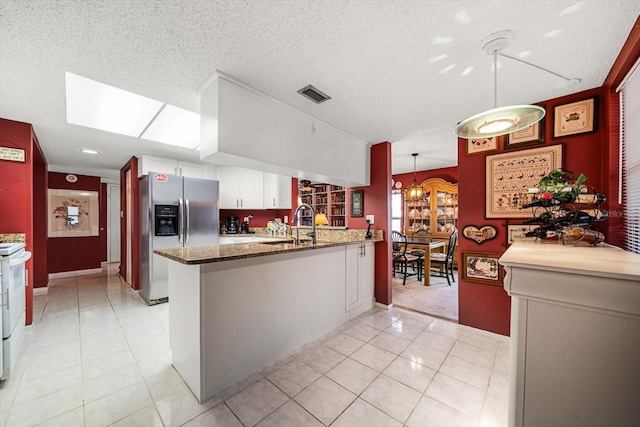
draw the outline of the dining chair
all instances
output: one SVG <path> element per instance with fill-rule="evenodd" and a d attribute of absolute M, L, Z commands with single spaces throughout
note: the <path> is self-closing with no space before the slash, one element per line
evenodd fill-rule
<path fill-rule="evenodd" d="M 412 233 L 411 238 L 412 242 L 425 243 L 429 243 L 433 241 L 433 235 L 425 229 L 418 229 Z M 410 254 L 419 257 L 417 261 L 418 267 L 418 280 L 421 281 L 424 268 L 424 258 L 426 253 L 424 248 L 410 248 Z"/>
<path fill-rule="evenodd" d="M 418 275 L 418 257 L 407 252 L 407 241 L 406 236 L 396 231 L 392 231 L 393 249 L 393 276 L 395 277 L 396 272 L 403 274 L 403 285 L 407 284 L 405 279 L 409 276 Z M 412 267 L 413 273 L 409 273 L 409 267 Z"/>
<path fill-rule="evenodd" d="M 449 286 L 451 286 L 451 282 L 450 277 L 455 283 L 455 277 L 453 271 L 453 262 L 458 235 L 457 229 L 455 229 L 450 236 L 448 245 L 446 253 L 432 253 L 430 257 L 431 264 L 440 267 L 444 267 L 444 275 L 446 276 Z M 439 274 L 441 275 L 443 274 L 442 269 L 440 269 Z"/>

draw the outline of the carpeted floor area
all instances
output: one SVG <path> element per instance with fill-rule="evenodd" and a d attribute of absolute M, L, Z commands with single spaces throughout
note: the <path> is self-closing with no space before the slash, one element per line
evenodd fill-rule
<path fill-rule="evenodd" d="M 392 301 L 394 306 L 405 308 L 431 315 L 455 321 L 458 322 L 458 281 L 457 270 L 453 270 L 457 280 L 449 286 L 445 277 L 430 276 L 430 286 L 424 286 L 422 281 L 418 282 L 415 276 L 407 278 L 406 285 L 402 286 L 402 278 L 398 277 L 393 278 L 393 288 Z"/>

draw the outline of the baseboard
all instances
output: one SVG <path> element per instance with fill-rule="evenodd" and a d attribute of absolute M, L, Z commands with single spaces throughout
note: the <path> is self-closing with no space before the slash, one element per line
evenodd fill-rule
<path fill-rule="evenodd" d="M 393 303 L 387 305 L 377 302 L 375 304 L 376 307 L 381 308 L 387 310 L 391 310 L 393 307 Z"/>
<path fill-rule="evenodd" d="M 102 272 L 102 268 L 95 268 L 93 269 L 79 270 L 73 271 L 53 273 L 50 273 L 48 276 L 49 279 L 65 277 L 70 277 L 84 275 L 101 273 Z"/>
<path fill-rule="evenodd" d="M 463 330 L 477 334 L 483 335 L 506 343 L 510 343 L 510 337 L 485 330 L 465 325 L 458 324 L 458 329 Z"/>
<path fill-rule="evenodd" d="M 48 287 L 36 287 L 38 288 L 33 288 L 33 295 L 37 295 L 46 294 L 48 293 Z"/>

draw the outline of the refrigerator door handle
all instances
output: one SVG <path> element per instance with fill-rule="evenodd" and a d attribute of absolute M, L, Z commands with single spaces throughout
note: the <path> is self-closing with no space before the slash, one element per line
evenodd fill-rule
<path fill-rule="evenodd" d="M 183 227 L 184 217 L 184 208 L 183 199 L 179 197 L 179 207 L 178 218 L 179 216 L 178 225 L 178 243 L 182 244 L 183 242 L 183 237 L 184 231 Z"/>
<path fill-rule="evenodd" d="M 189 240 L 190 222 L 190 209 L 189 202 L 188 198 L 185 198 L 185 209 L 186 213 L 185 224 L 185 228 L 186 230 L 184 240 L 185 245 L 187 244 Z"/>

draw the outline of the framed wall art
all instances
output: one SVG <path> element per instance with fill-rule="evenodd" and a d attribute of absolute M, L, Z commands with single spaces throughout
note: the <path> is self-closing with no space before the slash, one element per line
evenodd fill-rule
<path fill-rule="evenodd" d="M 592 132 L 595 130 L 595 98 L 591 98 L 584 100 L 567 104 L 554 107 L 554 130 L 553 137 L 556 138 L 578 134 Z"/>
<path fill-rule="evenodd" d="M 466 152 L 467 155 L 470 155 L 495 151 L 499 150 L 498 149 L 498 141 L 499 137 L 488 137 L 490 138 L 476 139 L 467 139 Z"/>
<path fill-rule="evenodd" d="M 519 131 L 517 131 L 507 135 L 504 147 L 506 149 L 517 148 L 525 146 L 536 145 L 544 143 L 544 119 Z"/>
<path fill-rule="evenodd" d="M 4 160 L 25 163 L 26 161 L 26 149 L 6 147 L 0 147 L 0 160 Z"/>
<path fill-rule="evenodd" d="M 539 225 L 515 224 L 507 224 L 506 241 L 506 246 L 511 245 L 516 240 L 523 240 L 521 239 L 533 240 L 536 238 L 532 237 L 526 237 L 526 233 L 530 232 L 539 227 Z"/>
<path fill-rule="evenodd" d="M 61 237 L 74 237 L 99 236 L 99 203 L 98 192 L 94 191 L 58 189 L 48 189 L 49 210 L 48 217 L 48 237 L 54 238 Z"/>
<path fill-rule="evenodd" d="M 472 225 L 466 225 L 462 231 L 462 235 L 466 238 L 475 241 L 476 243 L 481 244 L 485 241 L 490 240 L 495 238 L 497 234 L 497 231 L 495 227 L 487 225 L 481 227 L 477 227 Z"/>
<path fill-rule="evenodd" d="M 533 194 L 529 192 L 529 188 L 536 186 L 540 179 L 548 174 L 553 170 L 562 167 L 562 144 L 486 156 L 486 218 L 528 218 L 533 216 L 531 209 L 521 209 L 522 205 L 528 203 L 532 200 Z"/>
<path fill-rule="evenodd" d="M 364 194 L 363 190 L 355 190 L 351 192 L 351 217 L 364 217 Z"/>
<path fill-rule="evenodd" d="M 503 286 L 504 269 L 499 265 L 498 260 L 501 255 L 500 253 L 488 253 L 462 252 L 462 267 L 463 265 L 462 277 L 464 281 Z"/>

